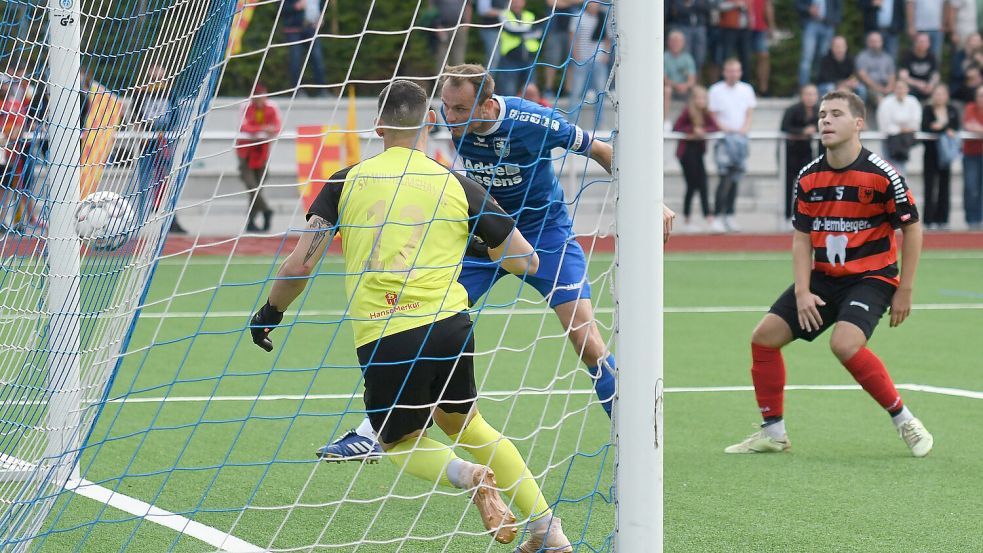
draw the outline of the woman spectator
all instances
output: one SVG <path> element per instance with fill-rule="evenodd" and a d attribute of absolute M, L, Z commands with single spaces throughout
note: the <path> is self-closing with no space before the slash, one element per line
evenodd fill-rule
<path fill-rule="evenodd" d="M 942 229 L 948 227 L 950 190 L 951 164 L 958 152 L 959 143 L 957 136 L 960 126 L 958 110 L 950 103 L 948 87 L 940 84 L 933 89 L 929 102 L 924 108 L 923 113 L 921 131 L 938 134 L 936 140 L 925 141 L 924 160 L 923 166 L 924 170 L 925 197 L 922 218 L 924 224 L 930 229 Z"/>
<path fill-rule="evenodd" d="M 704 163 L 704 155 L 706 151 L 705 134 L 719 130 L 714 117 L 708 108 L 708 98 L 707 91 L 704 87 L 697 85 L 692 89 L 687 105 L 674 124 L 673 131 L 686 134 L 686 139 L 678 142 L 676 156 L 679 160 L 683 171 L 686 184 L 683 209 L 685 226 L 689 227 L 691 223 L 691 205 L 693 197 L 698 194 L 703 216 L 708 228 L 714 219 L 709 207 L 707 175 Z"/>
<path fill-rule="evenodd" d="M 964 200 L 965 219 L 968 226 L 971 230 L 983 230 L 983 140 L 977 139 L 966 139 L 963 144 Z M 967 105 L 962 118 L 963 130 L 976 133 L 983 133 L 983 86 L 976 89 L 974 102 Z"/>
<path fill-rule="evenodd" d="M 792 201 L 794 186 L 799 173 L 815 156 L 813 145 L 814 136 L 817 130 L 818 117 L 817 113 L 818 95 L 817 87 L 811 84 L 807 84 L 800 89 L 800 101 L 785 110 L 781 124 L 781 130 L 788 135 L 785 142 L 786 153 L 785 176 L 785 203 L 784 214 L 788 229 L 791 228 Z"/>
<path fill-rule="evenodd" d="M 921 127 L 922 108 L 917 99 L 909 94 L 909 86 L 905 80 L 897 79 L 893 93 L 882 100 L 877 110 L 878 128 L 887 135 L 882 157 L 904 176 L 906 163 L 909 155 L 910 149 L 914 144 L 914 132 Z"/>

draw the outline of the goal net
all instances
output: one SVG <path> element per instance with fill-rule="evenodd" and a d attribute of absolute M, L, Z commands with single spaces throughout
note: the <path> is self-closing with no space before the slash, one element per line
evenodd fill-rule
<path fill-rule="evenodd" d="M 605 0 L 555 8 L 552 2 L 529 2 L 528 13 L 480 13 L 473 2 L 314 0 L 20 0 L 0 3 L 0 207 L 2 242 L 0 337 L 0 543 L 11 550 L 350 551 L 501 551 L 485 530 L 467 491 L 413 478 L 400 463 L 324 463 L 314 453 L 364 419 L 362 372 L 354 350 L 340 239 L 332 245 L 272 336 L 276 348 L 268 354 L 251 343 L 248 319 L 265 303 L 279 268 L 305 228 L 307 208 L 329 174 L 383 151 L 374 127 L 378 91 L 398 77 L 423 85 L 439 112 L 438 76 L 446 65 L 464 61 L 489 65 L 504 94 L 540 96 L 543 107 L 605 143 L 615 141 L 616 10 Z M 550 305 L 551 296 L 509 275 L 473 306 L 477 403 L 485 419 L 515 444 L 577 551 L 611 551 L 616 541 L 615 470 L 624 451 L 593 387 L 594 377 L 569 337 L 586 327 L 565 328 Z M 586 155 L 542 147 L 534 154 L 549 161 L 564 192 L 561 199 L 584 255 L 596 324 L 602 340 L 617 357 L 615 273 L 615 179 Z M 427 154 L 457 171 L 467 166 L 446 126 L 437 125 Z M 509 143 L 493 145 L 503 158 L 493 171 L 509 172 Z M 506 55 L 516 35 L 528 58 L 517 62 Z M 429 437 L 454 445 L 435 425 Z M 520 518 L 519 544 L 528 520 Z"/>

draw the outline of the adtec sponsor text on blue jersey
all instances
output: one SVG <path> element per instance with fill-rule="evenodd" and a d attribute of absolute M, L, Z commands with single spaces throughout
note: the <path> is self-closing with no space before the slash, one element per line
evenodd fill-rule
<path fill-rule="evenodd" d="M 470 177 L 490 190 L 491 194 L 507 212 L 515 218 L 519 229 L 527 239 L 534 244 L 542 241 L 565 240 L 570 236 L 572 226 L 564 200 L 563 192 L 553 171 L 551 153 L 554 148 L 561 148 L 582 154 L 589 150 L 591 137 L 581 129 L 563 119 L 557 111 L 516 97 L 492 96 L 500 105 L 499 118 L 489 130 L 482 134 L 468 133 L 455 142 L 465 169 Z"/>

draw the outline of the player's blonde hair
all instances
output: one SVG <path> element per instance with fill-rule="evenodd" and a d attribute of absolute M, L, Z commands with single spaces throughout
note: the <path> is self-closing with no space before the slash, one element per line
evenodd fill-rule
<path fill-rule="evenodd" d="M 439 84 L 442 87 L 448 84 L 454 87 L 459 87 L 469 82 L 474 88 L 477 102 L 480 103 L 487 101 L 494 94 L 495 88 L 495 83 L 493 78 L 485 67 L 479 64 L 463 64 L 446 67 L 444 72 L 440 79 Z"/>

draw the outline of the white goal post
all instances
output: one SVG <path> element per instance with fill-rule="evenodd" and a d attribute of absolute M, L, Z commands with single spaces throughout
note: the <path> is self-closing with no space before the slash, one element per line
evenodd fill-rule
<path fill-rule="evenodd" d="M 616 281 L 617 341 L 619 360 L 618 400 L 615 404 L 616 484 L 616 520 L 615 549 L 619 552 L 661 552 L 663 548 L 663 356 L 663 290 L 661 225 L 663 182 L 661 170 L 663 157 L 662 125 L 663 117 L 663 23 L 661 2 L 646 0 L 624 0 L 616 4 L 618 76 L 616 100 L 619 125 L 615 148 L 616 179 L 618 184 Z"/>

